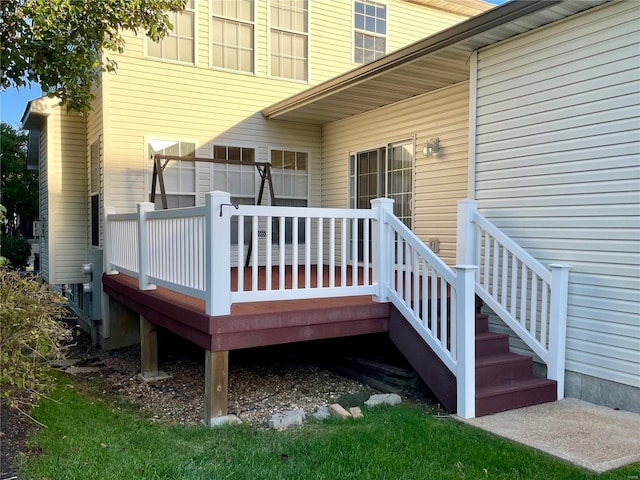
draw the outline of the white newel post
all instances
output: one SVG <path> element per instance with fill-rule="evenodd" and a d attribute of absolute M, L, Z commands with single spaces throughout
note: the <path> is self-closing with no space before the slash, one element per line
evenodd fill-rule
<path fill-rule="evenodd" d="M 146 216 L 148 211 L 155 211 L 155 204 L 149 202 L 145 202 L 137 204 L 138 220 L 138 262 L 139 272 L 138 276 L 139 280 L 139 290 L 155 290 L 157 286 L 149 282 L 149 256 L 150 254 L 148 229 L 146 224 L 147 220 Z"/>
<path fill-rule="evenodd" d="M 104 232 L 105 238 L 104 237 L 103 257 L 103 264 L 104 272 L 108 275 L 112 275 L 120 273 L 113 268 L 111 263 L 112 257 L 112 245 L 113 239 L 111 233 L 111 229 L 109 219 L 109 215 L 115 215 L 116 211 L 115 207 L 106 207 L 104 217 Z"/>
<path fill-rule="evenodd" d="M 456 265 L 456 299 L 457 323 L 456 327 L 457 339 L 457 415 L 466 419 L 475 417 L 475 277 L 478 267 L 471 265 Z"/>
<path fill-rule="evenodd" d="M 567 309 L 568 291 L 568 275 L 571 265 L 563 264 L 550 264 L 551 274 L 551 291 L 550 308 L 549 331 L 549 341 L 547 371 L 547 378 L 557 381 L 557 400 L 564 398 L 565 357 L 566 339 Z"/>
<path fill-rule="evenodd" d="M 462 265 L 478 265 L 479 261 L 476 250 L 478 229 L 474 226 L 473 221 L 474 212 L 477 212 L 477 200 L 458 200 L 457 219 L 457 228 L 456 263 Z"/>
<path fill-rule="evenodd" d="M 374 300 L 378 302 L 388 302 L 387 285 L 391 283 L 392 269 L 390 258 L 390 250 L 388 230 L 385 217 L 386 212 L 392 213 L 394 200 L 386 198 L 379 198 L 371 200 L 371 208 L 377 211 L 376 216 L 372 223 L 372 282 L 377 285 L 377 292 L 374 296 Z"/>
<path fill-rule="evenodd" d="M 230 235 L 231 203 L 230 194 L 226 192 L 216 191 L 207 193 L 205 201 L 206 209 L 205 273 L 206 277 L 206 314 L 213 316 L 230 314 L 231 305 L 230 254 Z"/>

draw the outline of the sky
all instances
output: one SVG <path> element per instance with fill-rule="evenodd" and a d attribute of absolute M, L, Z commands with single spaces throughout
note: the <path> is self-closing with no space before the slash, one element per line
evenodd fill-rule
<path fill-rule="evenodd" d="M 30 88 L 24 87 L 17 90 L 13 88 L 7 89 L 0 92 L 0 120 L 9 124 L 16 128 L 20 128 L 20 122 L 28 101 L 38 98 L 42 95 L 41 90 L 36 84 Z M 491 3 L 498 5 L 504 3 L 508 0 L 485 0 Z"/>
<path fill-rule="evenodd" d="M 20 128 L 20 121 L 26 107 L 28 101 L 38 98 L 42 95 L 40 87 L 36 85 L 29 88 L 24 86 L 18 90 L 11 88 L 0 92 L 0 117 L 1 121 L 8 123 L 16 128 Z"/>

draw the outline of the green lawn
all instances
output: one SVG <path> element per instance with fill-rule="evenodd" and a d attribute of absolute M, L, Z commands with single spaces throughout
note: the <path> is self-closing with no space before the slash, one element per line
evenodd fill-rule
<path fill-rule="evenodd" d="M 313 421 L 303 427 L 280 432 L 258 429 L 243 425 L 211 429 L 154 424 L 130 409 L 77 392 L 71 385 L 61 385 L 51 400 L 43 400 L 34 413 L 35 418 L 46 425 L 33 436 L 32 445 L 40 450 L 40 454 L 29 458 L 22 465 L 19 478 L 43 480 L 101 479 L 329 479 L 506 479 L 590 479 L 596 476 L 531 449 L 497 437 L 451 419 L 438 419 L 416 407 L 406 405 L 365 410 L 365 419 Z M 604 479 L 638 479 L 639 469 L 637 464 L 597 477 Z"/>

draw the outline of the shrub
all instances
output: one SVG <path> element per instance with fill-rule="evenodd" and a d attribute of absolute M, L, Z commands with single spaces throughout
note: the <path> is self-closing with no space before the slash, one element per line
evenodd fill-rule
<path fill-rule="evenodd" d="M 31 246 L 26 238 L 19 236 L 3 236 L 0 240 L 0 255 L 10 262 L 10 266 L 17 269 L 21 269 L 27 265 L 28 259 L 31 254 Z"/>
<path fill-rule="evenodd" d="M 62 343 L 70 337 L 70 332 L 59 320 L 65 311 L 65 299 L 32 275 L 22 275 L 16 271 L 0 267 L 0 385 L 3 398 L 11 398 L 18 394 L 25 393 L 35 398 L 48 390 L 54 382 L 45 374 L 44 367 L 48 361 L 62 357 Z"/>

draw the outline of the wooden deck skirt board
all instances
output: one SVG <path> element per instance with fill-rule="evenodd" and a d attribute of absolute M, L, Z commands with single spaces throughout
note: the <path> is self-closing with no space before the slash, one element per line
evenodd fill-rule
<path fill-rule="evenodd" d="M 155 290 L 139 291 L 137 279 L 123 274 L 103 275 L 103 287 L 106 294 L 157 325 L 167 329 L 209 351 L 222 351 L 310 340 L 384 332 L 388 331 L 389 304 L 373 302 L 370 296 L 278 301 L 233 304 L 230 316 L 206 316 L 204 301 L 160 287 Z"/>

